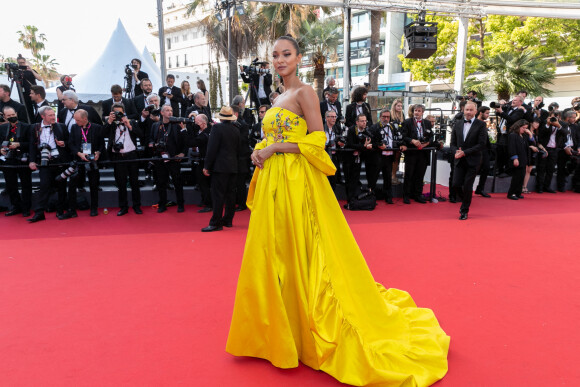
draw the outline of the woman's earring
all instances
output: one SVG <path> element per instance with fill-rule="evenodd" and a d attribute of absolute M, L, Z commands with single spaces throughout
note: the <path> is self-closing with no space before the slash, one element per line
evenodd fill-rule
<path fill-rule="evenodd" d="M 299 67 L 297 66 L 296 72 L 296 76 L 299 76 Z"/>

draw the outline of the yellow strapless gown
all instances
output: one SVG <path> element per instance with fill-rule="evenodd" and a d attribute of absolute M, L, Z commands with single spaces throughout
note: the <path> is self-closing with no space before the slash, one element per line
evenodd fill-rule
<path fill-rule="evenodd" d="M 247 204 L 252 211 L 226 350 L 233 355 L 264 358 L 279 368 L 298 367 L 298 360 L 314 369 L 324 371 L 344 383 L 355 385 L 392 386 L 429 386 L 447 373 L 447 355 L 450 339 L 441 328 L 431 309 L 417 308 L 409 293 L 395 289 L 387 289 L 375 282 L 346 221 L 326 176 L 334 174 L 335 168 L 324 148 L 326 138 L 323 132 L 307 133 L 306 120 L 287 110 L 275 107 L 269 110 L 262 121 L 265 138 L 257 147 L 262 148 L 275 142 L 290 142 L 299 144 L 301 154 L 275 154 L 265 162 L 263 169 L 256 169 L 251 182 Z"/>

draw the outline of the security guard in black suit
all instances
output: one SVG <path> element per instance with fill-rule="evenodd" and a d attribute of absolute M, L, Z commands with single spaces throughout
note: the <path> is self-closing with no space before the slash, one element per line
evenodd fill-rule
<path fill-rule="evenodd" d="M 28 163 L 28 156 L 30 145 L 30 128 L 29 124 L 19 122 L 16 111 L 11 107 L 6 107 L 3 109 L 4 117 L 9 122 L 0 126 L 0 142 L 3 144 L 0 150 L 1 156 L 4 160 L 3 165 L 10 166 L 20 166 L 20 168 L 7 168 L 3 169 L 6 186 L 6 191 L 10 199 L 11 207 L 9 211 L 5 213 L 5 216 L 13 216 L 22 213 L 24 217 L 30 216 L 32 189 L 31 172 L 30 168 L 26 167 Z M 22 187 L 22 196 L 18 190 L 18 178 Z"/>

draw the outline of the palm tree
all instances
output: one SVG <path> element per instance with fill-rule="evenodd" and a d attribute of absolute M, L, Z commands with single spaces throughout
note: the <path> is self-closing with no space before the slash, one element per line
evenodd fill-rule
<path fill-rule="evenodd" d="M 45 48 L 45 44 L 43 42 L 47 41 L 45 34 L 42 33 L 37 35 L 38 29 L 36 26 L 26 25 L 22 31 L 16 31 L 19 36 L 18 41 L 22 44 L 25 49 L 29 49 L 32 53 L 33 57 L 38 57 L 40 51 Z"/>
<path fill-rule="evenodd" d="M 38 54 L 32 61 L 32 66 L 39 75 L 41 76 L 46 88 L 50 87 L 49 86 L 49 81 L 52 80 L 58 79 L 59 75 L 56 66 L 60 64 L 56 62 L 54 58 L 50 58 L 50 55 L 44 55 Z"/>
<path fill-rule="evenodd" d="M 555 77 L 555 69 L 550 63 L 534 56 L 532 50 L 526 50 L 521 52 L 504 52 L 492 57 L 485 57 L 478 65 L 476 72 L 485 74 L 482 78 L 473 77 L 467 80 L 465 87 L 480 92 L 483 96 L 486 90 L 493 90 L 497 95 L 499 99 L 509 100 L 510 96 L 516 93 L 520 90 L 527 90 L 530 95 L 540 95 L 547 96 L 551 95 L 551 90 L 547 89 L 544 85 L 551 84 Z"/>
<path fill-rule="evenodd" d="M 263 5 L 260 9 L 259 14 L 263 22 L 259 23 L 261 35 L 267 37 L 271 42 L 282 36 L 288 34 L 297 39 L 304 33 L 304 22 L 311 23 L 317 21 L 319 7 L 300 5 L 273 3 L 275 4 Z"/>
<path fill-rule="evenodd" d="M 304 33 L 299 41 L 306 47 L 306 51 L 311 53 L 312 62 L 314 66 L 313 77 L 314 75 L 314 87 L 319 98 L 321 98 L 324 85 L 325 70 L 324 66 L 329 55 L 336 55 L 336 50 L 339 43 L 338 23 L 332 19 L 328 19 L 323 22 L 318 21 L 311 24 L 305 22 L 304 29 Z"/>
<path fill-rule="evenodd" d="M 231 54 L 233 58 L 233 62 L 229 69 L 230 85 L 237 85 L 238 75 L 238 59 L 245 57 L 256 52 L 259 41 L 259 36 L 256 32 L 256 11 L 253 3 L 248 3 L 245 7 L 244 15 L 235 15 L 231 17 Z M 220 23 L 212 13 L 201 20 L 201 24 L 207 38 L 210 48 L 220 54 L 226 59 L 228 59 L 228 36 L 227 23 Z M 207 0 L 196 0 L 188 5 L 188 14 L 194 14 L 196 9 L 201 6 L 205 7 L 207 4 Z M 231 96 L 237 94 L 237 87 L 235 91 L 230 91 Z"/>

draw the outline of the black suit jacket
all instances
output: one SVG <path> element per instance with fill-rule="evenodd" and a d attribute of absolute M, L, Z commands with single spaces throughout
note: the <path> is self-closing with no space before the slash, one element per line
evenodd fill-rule
<path fill-rule="evenodd" d="M 26 112 L 24 105 L 17 102 L 11 99 L 9 101 L 5 103 L 1 101 L 0 102 L 0 112 L 3 111 L 4 107 L 8 106 L 13 108 L 17 114 L 18 120 L 18 121 L 27 123 L 29 122 L 29 118 Z"/>
<path fill-rule="evenodd" d="M 81 109 L 85 110 L 88 114 L 88 118 L 89 122 L 100 125 L 102 125 L 102 121 L 96 110 L 92 106 L 83 104 L 78 104 L 76 110 Z M 66 119 L 68 111 L 68 108 L 62 108 L 58 113 L 58 122 L 66 126 Z"/>
<path fill-rule="evenodd" d="M 65 147 L 56 146 L 59 153 L 60 161 L 65 162 L 70 161 L 70 151 L 68 147 L 69 137 L 69 133 L 64 124 L 56 123 L 52 125 L 52 130 L 55 136 L 55 141 L 65 141 Z M 34 124 L 30 126 L 29 161 L 35 163 L 40 161 L 40 154 L 39 145 L 41 123 Z"/>
<path fill-rule="evenodd" d="M 141 111 L 139 111 L 139 115 L 132 100 L 122 97 L 121 101 L 125 108 L 125 113 L 130 120 L 137 119 L 140 115 Z M 112 97 L 102 102 L 102 112 L 103 122 L 107 122 L 108 118 L 112 110 L 112 106 L 114 102 Z"/>
<path fill-rule="evenodd" d="M 240 141 L 240 133 L 233 123 L 223 122 L 213 126 L 210 134 L 207 148 L 207 152 L 205 160 L 205 168 L 211 172 L 224 173 L 238 173 L 238 164 Z"/>
<path fill-rule="evenodd" d="M 560 121 L 561 128 L 551 125 L 541 124 L 538 130 L 538 143 L 546 148 L 549 142 L 552 132 L 555 131 L 555 144 L 557 149 L 563 149 L 565 144 L 567 140 L 568 133 L 567 126 L 564 122 Z"/>
<path fill-rule="evenodd" d="M 464 159 L 470 167 L 476 168 L 481 164 L 482 158 L 482 152 L 486 149 L 487 139 L 487 128 L 485 122 L 474 118 L 467 136 L 467 138 L 463 139 L 464 120 L 458 121 L 454 126 L 452 133 L 450 146 L 453 153 L 454 153 L 460 148 L 465 154 L 464 158 L 454 159 L 455 165 L 458 165 L 461 160 Z"/>
<path fill-rule="evenodd" d="M 248 161 L 252 152 L 249 143 L 249 127 L 243 119 L 238 119 L 238 121 L 235 121 L 234 124 L 239 131 L 240 135 L 240 144 L 238 156 L 239 157 L 238 170 L 239 173 L 246 173 L 250 172 L 249 165 Z"/>
<path fill-rule="evenodd" d="M 569 128 L 574 145 L 574 149 L 577 150 L 580 148 L 580 125 L 576 123 L 575 124 L 571 124 L 570 123 Z"/>
<path fill-rule="evenodd" d="M 410 142 L 414 139 L 419 141 L 418 129 L 414 118 L 409 118 L 404 121 L 402 125 L 403 139 L 404 144 L 409 148 L 416 148 L 416 146 Z M 432 126 L 430 120 L 422 119 L 423 138 L 420 142 L 428 142 L 430 147 L 434 145 L 434 134 L 432 130 Z"/>
<path fill-rule="evenodd" d="M 163 125 L 167 128 L 165 138 L 167 146 L 167 152 L 171 158 L 181 153 L 186 154 L 187 146 L 186 141 L 187 129 L 182 130 L 179 124 L 175 123 L 170 123 Z M 149 145 L 153 145 L 157 144 L 163 135 L 160 131 L 162 121 L 154 123 L 151 129 L 151 134 L 149 138 Z"/>
<path fill-rule="evenodd" d="M 33 123 L 40 123 L 42 120 L 42 118 L 38 112 L 34 115 L 34 118 Z M 45 106 L 49 106 L 49 105 L 48 101 L 44 100 L 41 105 L 38 109 Z M 33 101 L 33 108 L 34 110 L 34 106 L 38 106 Z M 34 111 L 30 113 L 34 114 Z"/>
<path fill-rule="evenodd" d="M 138 119 L 145 107 L 147 105 L 145 99 L 146 99 L 143 93 L 139 94 L 141 95 L 136 95 L 133 99 L 133 104 L 135 108 L 136 114 L 137 112 L 137 117 L 134 119 Z M 109 112 L 110 114 L 110 110 L 109 108 Z"/>
<path fill-rule="evenodd" d="M 519 163 L 519 167 L 523 167 L 527 166 L 528 158 L 528 152 L 529 146 L 527 140 L 523 137 L 518 134 L 514 133 L 510 133 L 508 136 L 508 142 L 507 146 L 508 150 L 508 156 L 511 160 L 513 156 L 517 156 Z"/>
<path fill-rule="evenodd" d="M 356 108 L 357 104 L 354 102 L 346 106 L 345 119 L 345 125 L 350 128 L 351 126 L 355 125 L 356 121 L 357 113 L 356 114 L 357 109 Z M 363 112 L 367 119 L 367 127 L 370 127 L 373 123 L 372 114 L 370 106 L 368 103 L 365 102 L 362 104 L 363 108 Z"/>
<path fill-rule="evenodd" d="M 257 104 L 256 108 L 260 105 L 259 103 L 258 92 L 259 88 L 260 74 L 252 73 L 248 75 L 243 72 L 240 74 L 244 83 L 250 83 L 250 88 L 251 94 L 253 101 Z M 266 95 L 268 99 L 271 92 L 272 78 L 272 74 L 264 74 L 264 91 Z M 255 87 L 255 90 L 252 88 Z"/>
<path fill-rule="evenodd" d="M 107 146 L 107 150 L 111 155 L 113 145 L 115 141 L 115 137 L 117 126 L 113 124 L 106 123 L 103 129 L 103 137 L 104 139 L 107 135 L 109 139 Z M 140 124 L 135 120 L 129 120 L 132 128 L 129 132 L 132 141 L 137 147 L 137 139 L 143 137 L 143 133 Z"/>
<path fill-rule="evenodd" d="M 137 96 L 143 94 L 143 90 L 141 88 L 141 84 L 139 83 L 140 84 L 135 84 L 134 89 L 134 95 Z M 142 79 L 149 78 L 148 74 L 146 72 L 140 71 L 139 71 L 137 75 L 137 78 L 141 81 Z M 134 83 L 134 79 L 133 77 L 133 81 Z"/>
<path fill-rule="evenodd" d="M 11 126 L 9 123 L 0 125 L 0 142 L 14 140 L 11 142 L 17 142 L 21 145 L 16 149 L 23 153 L 28 153 L 30 148 L 30 129 L 31 125 L 23 122 L 18 121 L 16 125 L 16 132 L 13 136 L 10 132 Z"/>
<path fill-rule="evenodd" d="M 526 113 L 524 110 L 518 108 L 514 110 L 510 108 L 510 110 L 504 110 L 498 115 L 501 117 L 505 119 L 506 121 L 506 130 L 508 134 L 512 125 L 519 120 L 524 118 Z"/>
<path fill-rule="evenodd" d="M 337 111 L 337 122 L 339 122 L 342 118 L 342 107 L 339 101 L 337 99 L 334 104 L 330 104 L 327 100 L 323 100 L 320 104 L 320 109 L 323 122 L 324 124 L 325 120 L 325 113 L 330 110 L 328 105 L 332 105 L 336 107 Z M 370 126 L 370 124 L 367 125 Z"/>
<path fill-rule="evenodd" d="M 173 86 L 171 89 L 171 93 L 173 96 L 171 99 L 171 106 L 173 110 L 173 116 L 179 117 L 181 112 L 180 108 L 180 104 L 183 103 L 183 98 L 181 90 L 179 87 Z M 164 105 L 167 98 L 163 95 L 167 90 L 168 86 L 164 86 L 159 89 L 158 94 L 160 98 L 160 106 Z"/>
<path fill-rule="evenodd" d="M 90 123 L 88 127 L 87 142 L 91 144 L 91 149 L 92 153 L 99 151 L 102 155 L 105 151 L 105 145 L 103 133 L 103 127 L 102 125 Z M 73 159 L 80 160 L 77 153 L 82 151 L 82 144 L 85 142 L 81 132 L 82 128 L 78 125 L 74 124 L 69 135 L 69 147 Z"/>

